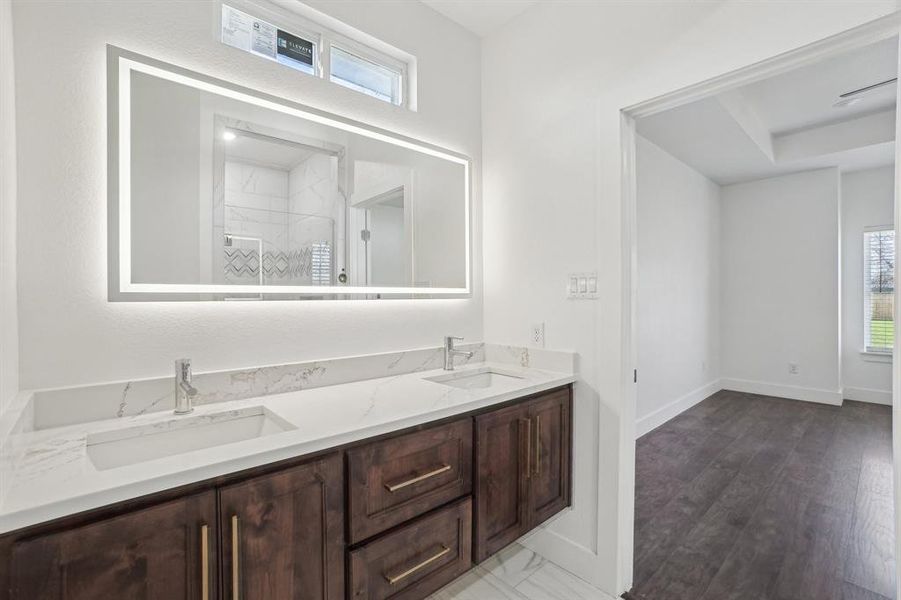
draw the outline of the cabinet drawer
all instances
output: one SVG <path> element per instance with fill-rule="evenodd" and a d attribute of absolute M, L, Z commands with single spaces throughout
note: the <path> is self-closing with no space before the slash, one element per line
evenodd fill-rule
<path fill-rule="evenodd" d="M 352 592 L 351 600 L 418 600 L 437 590 L 471 568 L 471 499 L 467 498 L 437 511 L 351 552 L 349 580 Z"/>
<path fill-rule="evenodd" d="M 349 530 L 351 543 L 358 543 L 376 534 L 416 517 L 457 498 L 470 494 L 472 487 L 472 420 L 467 418 L 459 421 L 363 446 L 348 452 L 349 506 Z"/>

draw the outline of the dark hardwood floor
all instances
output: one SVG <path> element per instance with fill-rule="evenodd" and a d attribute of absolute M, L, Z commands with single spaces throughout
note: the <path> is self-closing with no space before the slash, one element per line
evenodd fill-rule
<path fill-rule="evenodd" d="M 895 598 L 891 423 L 891 407 L 852 402 L 836 407 L 723 390 L 638 440 L 636 462 L 635 587 L 627 597 L 642 600 L 882 600 Z"/>

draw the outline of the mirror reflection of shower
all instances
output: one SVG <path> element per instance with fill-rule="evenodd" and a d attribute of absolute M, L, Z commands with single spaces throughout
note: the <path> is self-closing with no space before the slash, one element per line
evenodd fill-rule
<path fill-rule="evenodd" d="M 307 144 L 251 130 L 248 124 L 230 126 L 220 122 L 217 128 L 222 144 L 221 202 L 214 203 L 214 228 L 213 243 L 220 245 L 222 251 L 213 253 L 221 258 L 221 284 L 330 286 L 336 282 L 336 252 L 337 224 L 343 223 L 345 201 L 338 178 L 340 152 L 320 145 Z"/>

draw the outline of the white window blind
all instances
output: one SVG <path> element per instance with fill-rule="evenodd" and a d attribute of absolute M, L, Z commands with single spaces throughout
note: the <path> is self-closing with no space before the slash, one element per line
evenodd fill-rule
<path fill-rule="evenodd" d="M 330 75 L 331 81 L 338 84 L 396 105 L 402 105 L 403 69 L 400 65 L 394 67 L 387 65 L 385 60 L 379 62 L 361 56 L 334 45 L 331 46 Z"/>
<path fill-rule="evenodd" d="M 327 286 L 331 285 L 331 248 L 328 242 L 316 242 L 312 244 L 312 285 L 316 285 Z"/>
<path fill-rule="evenodd" d="M 891 353 L 894 339 L 894 285 L 895 235 L 892 228 L 869 228 L 864 234 L 864 327 L 866 351 Z"/>

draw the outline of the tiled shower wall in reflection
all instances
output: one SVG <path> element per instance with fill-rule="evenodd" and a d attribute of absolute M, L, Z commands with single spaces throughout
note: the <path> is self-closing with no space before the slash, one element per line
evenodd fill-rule
<path fill-rule="evenodd" d="M 309 156 L 289 171 L 227 159 L 224 174 L 225 185 L 223 250 L 224 254 L 223 270 L 225 282 L 230 284 L 331 285 L 334 276 L 335 222 L 342 222 L 343 215 L 335 214 L 342 210 L 337 183 L 337 158 L 327 153 L 311 152 Z"/>

